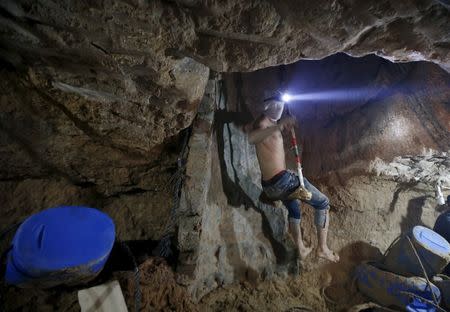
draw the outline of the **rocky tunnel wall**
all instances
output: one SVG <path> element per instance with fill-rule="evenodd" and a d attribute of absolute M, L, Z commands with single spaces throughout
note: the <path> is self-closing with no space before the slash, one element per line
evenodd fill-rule
<path fill-rule="evenodd" d="M 260 113 L 264 91 L 285 88 L 292 93 L 328 94 L 328 98 L 290 104 L 299 124 L 298 135 L 301 140 L 304 172 L 331 200 L 330 245 L 340 252 L 342 260 L 338 266 L 319 262 L 320 270 L 329 272 L 335 282 L 347 283 L 352 267 L 361 261 L 378 257 L 400 233 L 404 233 L 419 224 L 431 227 L 440 211 L 434 198 L 434 186 L 439 177 L 450 177 L 449 145 L 450 108 L 449 97 L 450 87 L 448 74 L 435 65 L 424 63 L 394 64 L 373 56 L 356 59 L 343 55 L 335 55 L 321 61 L 305 61 L 282 68 L 270 68 L 251 73 L 225 75 L 210 82 L 201 107 L 209 107 L 197 116 L 191 141 L 186 183 L 182 197 L 182 217 L 178 236 L 181 249 L 179 273 L 189 276 L 188 286 L 197 299 L 216 287 L 236 281 L 244 280 L 256 282 L 263 279 L 295 272 L 297 268 L 293 246 L 287 233 L 287 213 L 285 209 L 261 204 L 258 199 L 261 191 L 260 174 L 254 147 L 249 144 L 243 127 Z M 315 245 L 316 241 L 311 209 L 305 204 L 302 209 L 302 227 L 306 243 Z M 292 158 L 287 150 L 288 165 L 293 167 Z"/>
<path fill-rule="evenodd" d="M 183 191 L 180 209 L 178 239 L 180 254 L 178 272 L 190 278 L 187 282 L 193 295 L 197 300 L 216 287 L 239 281 L 257 282 L 278 275 L 284 275 L 298 271 L 293 245 L 285 238 L 287 225 L 286 212 L 281 209 L 260 203 L 258 199 L 261 191 L 259 170 L 254 147 L 248 143 L 247 136 L 242 127 L 251 120 L 248 112 L 242 111 L 234 82 L 231 78 L 211 80 L 194 125 L 193 135 L 190 141 L 190 149 L 186 175 L 188 177 Z"/>

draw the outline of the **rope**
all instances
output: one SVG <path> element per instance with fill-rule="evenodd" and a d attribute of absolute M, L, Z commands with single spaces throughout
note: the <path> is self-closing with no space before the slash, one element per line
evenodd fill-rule
<path fill-rule="evenodd" d="M 408 235 L 406 236 L 410 245 L 413 250 L 416 257 L 420 265 L 426 280 L 431 292 L 433 299 L 434 303 L 438 306 L 439 306 L 439 303 L 433 291 L 430 280 L 429 281 L 428 275 L 419 256 L 417 251 Z M 421 298 L 425 300 L 427 299 Z"/>
<path fill-rule="evenodd" d="M 191 134 L 192 130 L 192 126 L 184 130 L 184 134 L 181 151 L 177 160 L 177 168 L 176 172 L 172 175 L 169 181 L 173 195 L 173 202 L 169 218 L 162 236 L 158 244 L 158 245 L 152 253 L 155 256 L 159 256 L 164 258 L 168 258 L 172 255 L 171 244 L 172 239 L 175 233 L 175 229 L 177 222 L 177 213 L 179 206 L 182 186 L 185 179 L 185 171 L 188 148 L 188 144 Z"/>
<path fill-rule="evenodd" d="M 404 235 L 401 234 L 399 235 L 394 239 L 386 250 L 383 255 L 383 258 L 385 258 L 388 253 L 391 249 L 394 244 L 398 242 L 397 241 Z"/>
<path fill-rule="evenodd" d="M 437 309 L 441 311 L 446 312 L 446 310 L 445 310 L 439 306 L 440 305 L 434 303 L 433 301 L 429 300 L 426 299 L 421 296 L 410 292 L 404 291 L 400 291 L 400 293 L 413 297 L 417 298 L 418 299 L 426 302 L 432 305 L 437 308 Z"/>
<path fill-rule="evenodd" d="M 331 304 L 337 305 L 342 302 L 345 301 L 349 300 L 349 298 L 342 298 L 342 300 L 338 301 L 335 300 L 330 298 L 326 293 L 326 290 L 331 287 L 334 286 L 342 285 L 343 284 L 335 283 L 334 283 L 321 288 L 321 294 L 325 300 L 326 301 Z M 357 278 L 358 277 L 354 276 L 351 281 L 350 284 L 350 292 L 349 296 L 354 296 L 352 295 L 356 294 L 357 290 L 356 284 Z"/>
<path fill-rule="evenodd" d="M 433 301 L 428 300 L 424 298 L 423 297 L 409 292 L 408 292 L 403 291 L 399 292 L 407 295 L 413 296 L 431 304 L 436 307 L 440 310 L 445 312 L 439 305 L 438 301 L 433 291 L 432 285 L 429 279 L 423 264 L 417 251 L 409 236 L 407 235 L 398 235 L 392 242 L 386 250 L 383 256 L 386 257 L 386 256 L 391 249 L 394 244 L 398 242 L 398 240 L 402 238 L 402 237 L 406 237 L 408 240 L 409 244 L 413 251 L 421 267 L 424 276 L 427 282 L 427 285 L 430 289 L 433 299 Z"/>
<path fill-rule="evenodd" d="M 135 293 L 134 291 L 135 299 L 135 312 L 139 312 L 142 295 L 140 287 L 140 272 L 135 258 L 129 247 L 126 243 L 122 242 L 120 244 L 122 248 L 123 248 L 130 258 L 133 264 L 134 268 L 134 275 Z"/>
<path fill-rule="evenodd" d="M 375 308 L 380 308 L 379 312 L 380 311 L 393 312 L 399 312 L 399 310 L 395 309 L 396 310 L 371 302 L 367 303 L 359 304 L 355 306 L 353 306 L 349 309 L 347 311 L 355 312 L 358 311 L 358 312 L 363 311 L 372 311 L 374 307 Z"/>
<path fill-rule="evenodd" d="M 326 294 L 326 290 L 331 287 L 336 285 L 337 284 L 332 284 L 321 288 L 321 294 L 325 301 L 331 304 L 336 305 L 338 304 L 338 302 L 332 299 Z"/>
<path fill-rule="evenodd" d="M 442 278 L 444 280 L 450 280 L 450 277 L 444 274 L 437 274 L 434 276 Z"/>

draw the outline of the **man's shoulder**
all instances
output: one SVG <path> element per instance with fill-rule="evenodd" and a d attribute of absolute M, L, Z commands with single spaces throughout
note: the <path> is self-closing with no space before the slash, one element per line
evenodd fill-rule
<path fill-rule="evenodd" d="M 254 122 L 253 125 L 253 129 L 260 129 L 269 127 L 274 125 L 273 122 L 270 121 L 268 117 L 263 114 L 257 118 Z"/>

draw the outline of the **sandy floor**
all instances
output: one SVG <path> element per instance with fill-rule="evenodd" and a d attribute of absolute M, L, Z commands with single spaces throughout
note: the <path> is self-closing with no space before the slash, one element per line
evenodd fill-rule
<path fill-rule="evenodd" d="M 285 278 L 275 278 L 274 280 L 261 282 L 257 285 L 251 285 L 247 283 L 243 283 L 232 285 L 213 291 L 202 299 L 200 303 L 201 310 L 218 311 L 322 311 L 343 311 L 357 304 L 367 301 L 357 290 L 352 280 L 352 270 L 356 262 L 348 260 L 345 254 L 340 256 L 346 261 L 339 264 L 331 264 L 320 261 L 313 257 L 309 258 L 298 276 Z"/>
<path fill-rule="evenodd" d="M 364 302 L 364 297 L 357 292 L 350 279 L 343 280 L 339 283 L 332 283 L 333 271 L 337 269 L 336 265 L 317 263 L 314 258 L 310 259 L 298 277 L 278 278 L 253 285 L 246 282 L 238 283 L 217 289 L 206 296 L 197 304 L 192 302 L 186 289 L 177 283 L 177 276 L 167 264 L 161 259 L 151 258 L 140 265 L 141 277 L 140 287 L 142 294 L 141 305 L 141 311 L 344 311 L 354 305 Z M 27 290 L 10 287 L 3 290 L 6 311 L 79 311 L 77 296 L 78 288 L 46 290 Z M 118 279 L 125 297 L 129 311 L 134 311 L 134 277 L 132 271 L 114 273 L 113 278 Z"/>

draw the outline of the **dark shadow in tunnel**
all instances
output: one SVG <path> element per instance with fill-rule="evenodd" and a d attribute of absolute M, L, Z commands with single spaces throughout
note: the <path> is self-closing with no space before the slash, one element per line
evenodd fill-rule
<path fill-rule="evenodd" d="M 354 269 L 360 264 L 367 261 L 378 262 L 382 260 L 383 256 L 379 248 L 375 247 L 364 241 L 356 241 L 345 246 L 339 251 L 340 261 L 337 263 L 328 263 L 324 266 L 324 270 L 331 276 L 331 284 L 323 289 L 323 291 L 328 298 L 340 305 L 344 305 L 348 307 L 360 303 L 361 297 L 356 295 L 358 292 L 354 278 Z"/>
<path fill-rule="evenodd" d="M 389 212 L 391 213 L 395 211 L 395 207 L 398 201 L 400 193 L 407 190 L 411 189 L 416 186 L 419 182 L 415 182 L 411 183 L 403 183 L 399 184 L 395 191 L 393 195 L 393 198 L 390 204 L 389 208 Z"/>
<path fill-rule="evenodd" d="M 152 253 L 159 244 L 159 240 L 143 239 L 142 240 L 138 240 L 116 241 L 114 244 L 100 277 L 104 275 L 108 276 L 112 273 L 118 271 L 127 271 L 135 269 L 133 259 L 138 266 L 150 258 L 154 257 Z M 176 242 L 172 240 L 171 247 L 172 252 L 169 257 L 164 258 L 169 266 L 176 270 L 177 260 L 180 252 L 175 248 Z M 124 246 L 125 244 L 128 248 L 128 250 Z"/>
<path fill-rule="evenodd" d="M 239 112 L 231 112 L 224 110 L 218 110 L 215 114 L 214 129 L 216 136 L 220 167 L 223 190 L 227 198 L 227 202 L 230 206 L 237 207 L 243 205 L 247 208 L 252 208 L 256 211 L 261 214 L 262 220 L 262 230 L 265 236 L 269 241 L 273 249 L 276 258 L 277 264 L 287 264 L 289 259 L 287 250 L 285 246 L 274 238 L 274 235 L 267 217 L 260 207 L 258 203 L 255 203 L 252 199 L 242 188 L 239 181 L 239 176 L 237 170 L 233 165 L 233 146 L 231 143 L 231 131 L 228 124 L 233 123 L 241 126 L 249 122 L 250 118 L 246 117 L 242 117 L 243 113 Z M 233 173 L 234 181 L 227 175 L 227 166 L 224 153 L 225 147 L 224 132 L 225 128 L 230 144 L 230 161 Z M 260 189 L 255 185 L 250 185 L 250 187 L 254 187 Z"/>
<path fill-rule="evenodd" d="M 408 233 L 414 226 L 419 225 L 424 225 L 421 219 L 424 204 L 427 196 L 422 196 L 409 200 L 407 208 L 407 213 L 405 217 L 403 217 L 400 223 L 401 233 L 404 234 Z"/>
<path fill-rule="evenodd" d="M 223 213 L 221 223 L 220 221 L 219 230 L 225 242 L 231 242 L 231 244 L 227 244 L 226 249 L 226 254 L 227 258 L 233 269 L 234 276 L 234 280 L 251 280 L 252 282 L 256 282 L 259 276 L 258 272 L 249 266 L 244 262 L 240 256 L 240 251 L 236 243 L 234 243 L 238 241 L 236 235 L 234 231 L 227 230 L 227 228 L 232 227 L 233 221 L 229 209 Z M 220 246 L 216 253 L 216 254 L 220 252 Z M 218 255 L 215 256 L 219 259 Z"/>
<path fill-rule="evenodd" d="M 450 207 L 445 204 L 443 205 L 438 205 L 440 204 L 436 205 L 435 210 L 436 211 L 440 213 L 442 213 L 448 210 L 449 208 Z"/>
<path fill-rule="evenodd" d="M 289 260 L 288 252 L 285 246 L 274 238 L 275 236 L 265 213 L 260 207 L 258 203 L 255 203 L 252 199 L 241 187 L 237 170 L 233 164 L 234 147 L 231 140 L 232 136 L 230 126 L 231 123 L 239 127 L 243 127 L 253 121 L 252 116 L 245 105 L 241 105 L 241 86 L 242 82 L 239 75 L 237 83 L 237 104 L 239 112 L 232 112 L 225 109 L 217 110 L 214 115 L 214 130 L 216 134 L 217 150 L 219 158 L 221 180 L 224 193 L 227 199 L 227 203 L 231 206 L 236 207 L 243 205 L 247 208 L 252 208 L 260 214 L 262 219 L 262 232 L 271 244 L 278 265 L 283 264 L 287 264 Z M 232 169 L 234 181 L 228 176 L 227 164 L 225 158 L 225 140 L 224 135 L 227 135 L 230 146 L 230 161 Z M 223 94 L 227 94 L 225 84 L 222 85 Z M 249 185 L 253 189 L 261 190 L 257 185 Z M 225 97 L 224 102 L 226 108 L 227 100 Z M 222 100 L 219 95 L 219 106 Z"/>
<path fill-rule="evenodd" d="M 233 154 L 234 148 L 231 142 L 231 131 L 229 125 L 230 123 L 234 123 L 233 116 L 238 118 L 239 112 L 229 112 L 222 110 L 220 110 L 215 113 L 214 130 L 216 135 L 218 151 L 221 173 L 223 188 L 226 194 L 228 203 L 232 206 L 237 207 L 243 204 L 248 208 L 249 207 L 254 206 L 254 202 L 245 192 L 240 185 L 238 172 L 233 165 Z M 223 137 L 225 128 L 230 144 L 230 161 L 233 172 L 234 183 L 227 174 L 227 166 L 225 158 L 225 141 Z"/>
<path fill-rule="evenodd" d="M 399 196 L 402 191 L 406 190 L 406 188 L 404 187 L 398 187 L 395 191 L 393 195 L 393 197 L 389 207 L 389 212 L 391 213 L 395 211 L 395 207 L 398 201 Z"/>

